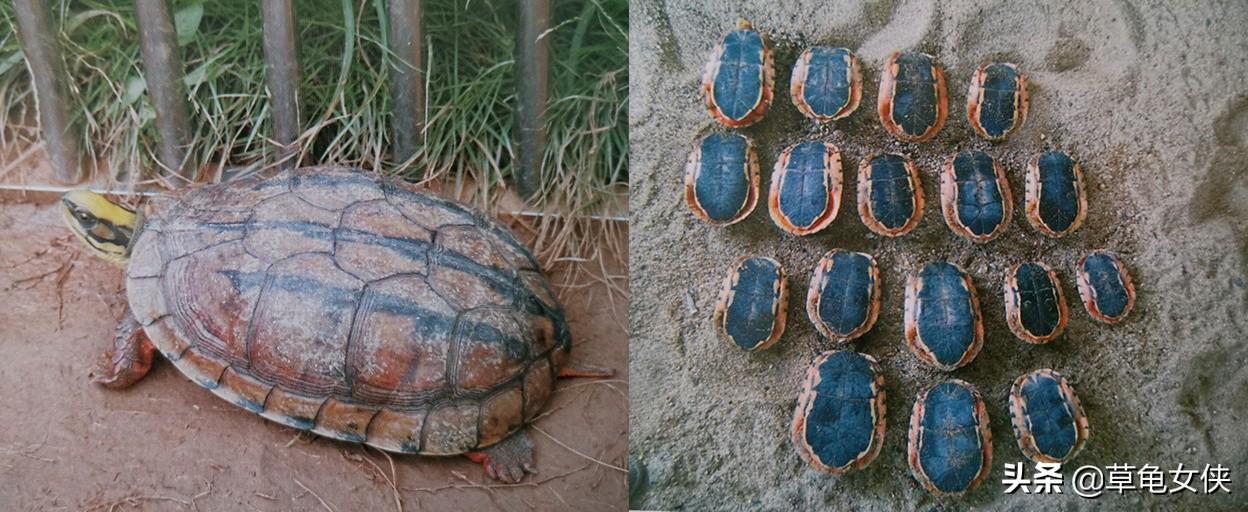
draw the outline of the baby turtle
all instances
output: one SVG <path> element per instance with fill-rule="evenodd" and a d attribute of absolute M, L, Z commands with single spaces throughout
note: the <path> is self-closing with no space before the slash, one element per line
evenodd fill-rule
<path fill-rule="evenodd" d="M 1026 212 L 1029 222 L 1042 233 L 1051 237 L 1062 237 L 1077 229 L 1083 221 L 1087 210 L 1087 205 L 1081 168 L 1070 156 L 1061 151 L 1051 150 L 1038 156 L 1030 162 L 1026 182 Z"/>
<path fill-rule="evenodd" d="M 702 82 L 702 87 L 705 103 L 712 116 L 721 123 L 731 128 L 740 128 L 751 125 L 761 119 L 772 101 L 774 72 L 770 47 L 764 37 L 758 32 L 753 30 L 748 22 L 743 20 L 738 23 L 738 28 L 725 35 L 716 47 L 706 67 Z"/>
<path fill-rule="evenodd" d="M 1007 321 L 1011 331 L 1023 341 L 1034 344 L 1043 344 L 1059 336 L 1065 328 L 1068 318 L 1068 308 L 1060 282 L 1055 272 L 1042 262 L 1029 262 L 1015 265 L 1011 268 L 1006 276 L 1004 286 L 1004 299 Z"/>
<path fill-rule="evenodd" d="M 877 318 L 881 298 L 879 271 L 876 261 L 870 254 L 834 249 L 823 256 L 816 266 L 811 280 L 807 298 L 807 314 L 820 333 L 837 342 L 846 342 L 863 334 L 871 329 Z"/>
<path fill-rule="evenodd" d="M 995 62 L 982 64 L 972 77 L 967 96 L 967 117 L 971 125 L 979 136 L 990 141 L 1002 141 L 1021 126 L 1025 120 L 1028 110 L 1028 97 L 1026 76 L 1014 64 Z"/>
<path fill-rule="evenodd" d="M 1013 430 L 1020 449 L 1027 458 L 1035 462 L 1062 463 L 1069 461 L 1081 451 L 1089 435 L 1088 421 L 1080 403 L 1066 379 L 1052 369 L 1039 369 L 1023 375 L 1014 381 L 1009 398 L 1009 408 Z"/>
<path fill-rule="evenodd" d="M 984 330 L 977 297 L 971 278 L 959 267 L 949 262 L 937 261 L 928 264 L 919 272 L 908 277 L 905 294 L 904 327 L 906 340 L 911 351 L 922 361 L 944 371 L 951 371 L 967 364 L 974 359 L 982 347 Z"/>
<path fill-rule="evenodd" d="M 731 225 L 747 217 L 756 205 L 759 187 L 759 169 L 757 157 L 750 140 L 743 135 L 732 133 L 711 133 L 700 140 L 688 158 L 685 175 L 685 196 L 687 204 L 697 217 L 713 225 Z"/>
<path fill-rule="evenodd" d="M 947 224 L 954 233 L 978 243 L 986 242 L 998 236 L 1009 225 L 1012 215 L 1013 198 L 1001 164 L 990 156 L 980 151 L 971 150 L 949 157 L 941 175 L 942 211 Z"/>
<path fill-rule="evenodd" d="M 1131 277 L 1122 261 L 1115 254 L 1102 250 L 1093 252 L 1080 260 L 1077 273 L 1077 283 L 1081 298 L 1089 314 L 1095 319 L 1108 324 L 1115 324 L 1125 319 L 1134 304 L 1135 292 Z"/>
<path fill-rule="evenodd" d="M 806 235 L 818 232 L 827 227 L 836 217 L 839 210 L 842 185 L 842 171 L 840 149 L 829 143 L 806 141 L 787 148 L 779 155 L 772 174 L 768 205 L 772 220 L 785 231 L 798 235 Z"/>
<path fill-rule="evenodd" d="M 960 495 L 975 489 L 991 471 L 992 447 L 988 415 L 981 395 L 973 386 L 962 380 L 953 379 L 934 386 L 919 394 L 912 412 L 909 431 L 908 462 L 914 478 L 935 496 Z"/>
<path fill-rule="evenodd" d="M 829 351 L 820 355 L 809 369 L 800 393 L 791 428 L 792 439 L 800 457 L 813 468 L 832 474 L 839 474 L 864 468 L 876 458 L 883 444 L 885 425 L 885 401 L 884 379 L 877 361 L 871 356 L 850 351 Z"/>
<path fill-rule="evenodd" d="M 570 367 L 571 337 L 563 309 L 529 250 L 504 226 L 474 209 L 363 171 L 338 168 L 307 169 L 183 189 L 150 199 L 141 212 L 134 212 L 89 191 L 72 191 L 62 198 L 63 214 L 72 231 L 99 255 L 126 266 L 127 309 L 96 382 L 112 389 L 130 386 L 146 376 L 158 351 L 185 375 L 224 400 L 286 426 L 393 452 L 443 456 L 465 454 L 484 465 L 489 476 L 513 483 L 533 471 L 532 445 L 524 426 L 538 416 L 553 391 L 555 376 L 606 376 L 610 372 Z"/>
<path fill-rule="evenodd" d="M 844 118 L 853 113 L 859 105 L 862 87 L 862 78 L 858 60 L 851 51 L 845 48 L 814 47 L 804 51 L 798 58 L 793 68 L 790 91 L 793 103 L 802 114 L 809 118 L 821 123 Z"/>
<path fill-rule="evenodd" d="M 940 131 L 946 119 L 948 106 L 946 87 L 942 71 L 933 56 L 917 52 L 895 52 L 886 60 L 881 73 L 881 80 L 878 97 L 878 111 L 883 126 L 897 139 L 909 142 L 920 142 L 930 139 Z"/>
<path fill-rule="evenodd" d="M 912 160 L 901 154 L 884 153 L 874 155 L 862 161 L 858 170 L 858 205 L 860 217 L 865 225 L 872 231 L 880 235 L 891 237 L 900 236 L 912 230 L 921 219 L 924 202 L 923 190 L 918 171 Z"/>
<path fill-rule="evenodd" d="M 765 257 L 742 258 L 730 271 L 724 281 L 713 316 L 713 321 L 723 338 L 737 348 L 753 352 L 763 350 L 775 344 L 785 329 L 788 295 L 786 275 L 782 266 L 776 260 Z"/>

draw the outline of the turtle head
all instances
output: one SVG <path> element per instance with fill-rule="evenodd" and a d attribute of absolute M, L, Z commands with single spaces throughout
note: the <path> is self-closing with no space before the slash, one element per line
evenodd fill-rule
<path fill-rule="evenodd" d="M 81 240 L 98 256 L 108 261 L 119 264 L 124 264 L 129 260 L 131 242 L 141 222 L 141 216 L 131 209 L 109 200 L 103 195 L 87 190 L 74 190 L 64 194 L 61 199 L 61 206 L 63 217 L 73 233 Z"/>

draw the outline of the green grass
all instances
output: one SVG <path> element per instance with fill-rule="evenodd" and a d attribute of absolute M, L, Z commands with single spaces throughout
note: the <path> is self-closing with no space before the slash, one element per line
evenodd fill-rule
<path fill-rule="evenodd" d="M 391 162 L 390 101 L 387 84 L 395 60 L 386 50 L 384 0 L 300 0 L 295 2 L 299 37 L 302 124 L 300 165 L 349 164 L 414 178 L 471 179 L 482 192 L 493 192 L 512 172 L 515 65 L 512 59 L 516 3 L 508 0 L 425 0 L 424 17 L 428 114 L 425 146 L 408 162 Z M 560 0 L 552 3 L 550 107 L 547 112 L 547 150 L 540 201 L 555 201 L 583 214 L 597 211 L 613 189 L 627 185 L 627 0 Z M 194 137 L 189 153 L 190 165 L 263 166 L 273 162 L 261 40 L 260 3 L 254 0 L 173 1 L 189 96 Z M 140 170 L 154 169 L 155 115 L 145 91 L 132 0 L 53 0 L 54 18 L 60 21 L 77 116 L 82 120 L 84 144 L 100 171 L 120 181 Z M 29 81 L 16 38 L 11 2 L 0 2 L 0 151 L 37 140 Z"/>

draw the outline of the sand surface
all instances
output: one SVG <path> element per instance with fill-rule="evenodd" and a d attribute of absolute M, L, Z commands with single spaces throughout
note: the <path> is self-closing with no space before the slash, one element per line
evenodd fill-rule
<path fill-rule="evenodd" d="M 614 368 L 617 376 L 608 380 L 562 379 L 545 416 L 535 423 L 544 433 L 532 431 L 539 474 L 511 487 L 488 479 L 481 466 L 462 457 L 436 458 L 394 455 L 393 464 L 379 451 L 307 435 L 265 420 L 223 401 L 188 380 L 166 361 L 158 361 L 149 375 L 129 390 L 111 391 L 92 385 L 87 378 L 100 354 L 111 342 L 112 332 L 124 308 L 122 270 L 91 256 L 73 239 L 46 198 L 40 203 L 16 202 L 12 193 L 0 197 L 0 412 L 0 510 L 341 510 L 620 510 L 625 500 L 625 473 L 604 465 L 626 465 L 627 360 L 623 297 L 608 298 L 606 280 L 568 275 L 568 264 L 557 268 L 551 279 L 568 307 L 576 357 L 592 364 Z M 628 263 L 606 260 L 594 273 L 622 276 Z M 559 287 L 567 279 L 589 286 Z"/>
<path fill-rule="evenodd" d="M 1243 510 L 1248 501 L 1248 437 L 1248 344 L 1248 119 L 1248 5 L 1225 1 L 1192 8 L 1169 2 L 1070 2 L 1051 5 L 989 1 L 753 2 L 642 0 L 631 11 L 631 366 L 630 455 L 649 468 L 649 488 L 631 504 L 643 508 L 792 510 L 825 507 L 882 510 L 968 507 L 1021 510 L 1043 505 L 1071 509 Z M 684 207 L 682 167 L 695 139 L 717 127 L 702 107 L 698 86 L 703 65 L 718 39 L 740 16 L 771 36 L 776 64 L 776 98 L 764 121 L 744 130 L 758 148 L 765 192 L 776 156 L 788 144 L 807 139 L 829 140 L 841 147 L 848 170 L 873 151 L 909 153 L 920 167 L 928 204 L 918 228 L 906 236 L 888 240 L 870 233 L 857 217 L 856 175 L 847 171 L 840 215 L 826 231 L 800 240 L 775 228 L 763 204 L 738 225 L 720 229 L 700 222 Z M 820 338 L 805 316 L 803 301 L 811 270 L 823 252 L 835 247 L 870 252 L 881 265 L 884 297 L 877 326 L 851 346 L 880 360 L 887 383 L 888 425 L 882 455 L 864 471 L 837 478 L 809 469 L 798 457 L 787 437 L 801 376 L 813 357 L 834 345 Z M 938 258 L 958 263 L 972 275 L 980 298 L 987 335 L 983 350 L 970 365 L 951 374 L 978 386 L 988 404 L 995 457 L 986 484 L 962 499 L 935 500 L 912 480 L 904 457 L 909 413 L 917 391 L 950 376 L 920 364 L 904 345 L 901 325 L 904 275 Z M 1082 400 L 1093 429 L 1088 446 L 1072 465 L 1151 464 L 1167 469 L 1220 463 L 1231 468 L 1233 494 L 1152 497 L 1136 491 L 1089 500 L 1071 496 L 1004 495 L 1003 463 L 1024 461 L 1013 439 L 1005 406 L 1013 378 L 1041 366 L 1065 373 Z M 709 320 L 723 275 L 733 261 L 744 255 L 775 256 L 790 273 L 789 328 L 777 346 L 759 355 L 739 352 L 717 338 Z M 1013 222 L 1000 238 L 977 246 L 952 234 L 940 215 L 937 167 L 947 155 L 968 148 L 984 149 L 1004 162 L 1017 207 Z M 921 144 L 896 143 L 882 128 L 874 108 L 881 62 L 896 48 L 933 53 L 943 63 L 950 90 L 950 120 L 935 139 Z M 815 43 L 850 47 L 864 63 L 863 105 L 849 119 L 819 128 L 801 117 L 789 100 L 789 73 L 797 53 Z M 1049 147 L 1067 150 L 1084 166 L 1090 210 L 1083 228 L 1063 239 L 1043 238 L 1021 215 L 1025 161 Z M 1026 346 L 1007 331 L 1000 285 L 1010 265 L 1037 258 L 1057 269 L 1072 308 L 1067 333 L 1046 346 Z M 974 68 L 989 58 L 1016 62 L 1030 78 L 1031 115 L 1019 133 L 1003 144 L 991 145 L 973 136 L 965 117 L 965 89 Z M 1073 269 L 1081 256 L 1100 247 L 1120 252 L 1137 282 L 1136 307 L 1124 324 L 1110 326 L 1092 321 L 1077 300 Z"/>

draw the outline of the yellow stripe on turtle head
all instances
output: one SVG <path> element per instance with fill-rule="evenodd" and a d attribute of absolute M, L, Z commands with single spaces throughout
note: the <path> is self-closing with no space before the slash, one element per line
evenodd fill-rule
<path fill-rule="evenodd" d="M 128 260 L 130 243 L 137 227 L 138 217 L 134 211 L 111 201 L 102 195 L 88 190 L 74 190 L 63 195 L 61 202 L 63 217 L 73 233 L 91 248 L 96 255 L 106 260 L 116 263 L 123 264 Z"/>

